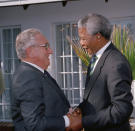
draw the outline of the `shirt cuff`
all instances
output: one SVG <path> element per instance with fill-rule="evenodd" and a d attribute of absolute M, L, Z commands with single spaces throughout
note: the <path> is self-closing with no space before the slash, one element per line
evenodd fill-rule
<path fill-rule="evenodd" d="M 69 118 L 65 115 L 63 117 L 65 121 L 65 127 L 69 127 L 70 123 L 70 122 Z"/>

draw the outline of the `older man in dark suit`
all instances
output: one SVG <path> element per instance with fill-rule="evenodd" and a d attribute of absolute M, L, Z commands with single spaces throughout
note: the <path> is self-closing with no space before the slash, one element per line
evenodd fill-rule
<path fill-rule="evenodd" d="M 97 14 L 90 14 L 85 17 L 79 20 L 78 24 L 78 28 L 80 40 L 80 45 L 88 51 L 88 53 L 92 55 L 92 59 L 91 59 L 87 74 L 85 89 L 84 94 L 84 100 L 79 106 L 82 112 L 82 120 L 79 116 L 78 118 L 73 115 L 69 116 L 70 122 L 70 128 L 75 131 L 79 131 L 83 127 L 87 131 L 130 131 L 129 118 L 132 112 L 133 107 L 132 104 L 132 98 L 131 89 L 132 75 L 130 66 L 127 60 L 121 53 L 113 44 L 110 40 L 111 33 L 112 31 L 112 27 L 110 23 L 104 16 Z"/>
<path fill-rule="evenodd" d="M 39 30 L 35 29 L 27 29 L 19 34 L 17 37 L 16 42 L 16 49 L 19 59 L 21 59 L 21 63 L 18 68 L 17 68 L 13 78 L 12 95 L 12 117 L 15 127 L 15 131 L 65 131 L 65 127 L 69 124 L 67 120 L 67 116 L 65 114 L 68 112 L 69 108 L 69 103 L 66 98 L 64 94 L 56 82 L 50 75 L 46 70 L 48 67 L 50 63 L 49 56 L 53 53 L 47 40 Z"/>

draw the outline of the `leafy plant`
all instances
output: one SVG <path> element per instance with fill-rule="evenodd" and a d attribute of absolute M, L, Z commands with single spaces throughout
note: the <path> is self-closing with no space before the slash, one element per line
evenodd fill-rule
<path fill-rule="evenodd" d="M 128 26 L 127 28 L 124 24 L 123 28 L 122 29 L 121 25 L 114 25 L 113 27 L 112 40 L 116 47 L 125 55 L 129 62 L 132 70 L 133 78 L 134 80 L 135 78 L 135 42 L 132 38 L 129 32 Z"/>
<path fill-rule="evenodd" d="M 75 37 L 72 41 L 68 35 L 67 37 L 66 37 L 70 45 L 71 45 L 75 52 L 77 56 L 81 59 L 84 64 L 84 65 L 88 67 L 89 63 L 91 57 L 90 56 L 84 48 L 82 48 L 82 46 L 80 44 L 79 40 L 76 38 Z"/>

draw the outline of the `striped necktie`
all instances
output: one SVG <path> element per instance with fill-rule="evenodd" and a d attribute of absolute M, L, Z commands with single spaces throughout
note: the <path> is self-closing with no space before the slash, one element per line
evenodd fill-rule
<path fill-rule="evenodd" d="M 92 75 L 94 66 L 96 61 L 98 57 L 94 54 L 91 58 L 90 63 L 90 68 L 89 73 L 90 71 L 90 77 Z"/>

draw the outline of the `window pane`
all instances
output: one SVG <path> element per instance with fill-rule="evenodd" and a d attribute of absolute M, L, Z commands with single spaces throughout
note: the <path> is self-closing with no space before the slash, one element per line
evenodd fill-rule
<path fill-rule="evenodd" d="M 1 47 L 1 41 L 0 44 L 0 69 L 1 67 L 1 56 L 2 52 Z"/>
<path fill-rule="evenodd" d="M 79 73 L 75 73 L 74 75 L 73 73 L 73 87 L 75 87 L 79 88 L 79 84 L 80 86 L 79 82 L 80 84 L 79 77 Z"/>
<path fill-rule="evenodd" d="M 0 105 L 0 116 L 1 118 L 0 119 L 3 119 L 2 107 L 2 105 Z"/>
<path fill-rule="evenodd" d="M 4 106 L 5 119 L 9 120 L 10 118 L 11 120 L 11 106 L 7 105 Z"/>
<path fill-rule="evenodd" d="M 70 57 L 66 57 L 64 58 L 65 66 L 65 72 L 71 72 L 71 58 Z"/>
<path fill-rule="evenodd" d="M 57 57 L 57 63 L 59 63 L 59 66 L 58 64 L 57 69 L 58 73 L 64 71 L 65 71 L 63 67 L 63 63 L 64 65 L 63 60 L 65 58 L 61 57 Z"/>
<path fill-rule="evenodd" d="M 63 54 L 62 51 L 63 47 L 62 40 L 63 42 L 62 35 L 62 25 L 58 25 L 56 28 L 56 48 L 57 56 L 61 56 Z"/>
<path fill-rule="evenodd" d="M 74 98 L 77 99 L 80 97 L 80 93 L 79 89 L 74 89 Z"/>
<path fill-rule="evenodd" d="M 72 74 L 65 74 L 65 82 L 66 88 L 72 88 Z"/>
<path fill-rule="evenodd" d="M 85 86 L 86 76 L 86 72 L 84 73 L 82 73 L 82 82 L 83 80 L 82 84 L 83 89 Z"/>
<path fill-rule="evenodd" d="M 70 35 L 70 25 L 68 24 L 64 24 L 63 27 L 64 31 L 63 29 L 63 37 L 64 51 L 64 55 L 70 55 L 71 53 L 71 51 L 69 43 L 67 41 L 66 37 Z"/>
<path fill-rule="evenodd" d="M 74 72 L 79 72 L 79 61 L 78 57 L 73 57 L 73 68 Z"/>
<path fill-rule="evenodd" d="M 76 104 L 80 103 L 80 90 L 78 89 L 74 89 L 74 104 Z"/>
<path fill-rule="evenodd" d="M 0 103 L 2 103 L 2 95 L 0 95 Z"/>
<path fill-rule="evenodd" d="M 3 36 L 2 34 L 3 38 L 3 43 L 5 44 L 9 44 L 10 43 L 12 39 L 11 34 L 11 29 L 3 29 Z"/>
<path fill-rule="evenodd" d="M 58 82 L 60 87 L 63 88 L 64 88 L 64 74 L 58 73 L 58 79 L 59 77 Z"/>
<path fill-rule="evenodd" d="M 78 31 L 77 24 L 72 24 L 72 37 L 74 38 L 78 38 Z"/>
<path fill-rule="evenodd" d="M 21 29 L 20 28 L 16 28 L 14 29 L 13 30 L 13 54 L 14 58 L 17 58 L 16 50 L 15 47 L 16 37 L 21 31 Z"/>
<path fill-rule="evenodd" d="M 11 63 L 11 59 L 4 59 L 4 72 L 7 73 L 11 73 L 11 67 L 12 69 L 11 65 L 12 67 Z"/>
<path fill-rule="evenodd" d="M 13 52 L 14 58 L 18 59 L 16 58 L 18 58 L 17 55 L 15 46 L 13 44 Z"/>
<path fill-rule="evenodd" d="M 10 90 L 9 89 L 5 89 L 5 90 L 2 95 L 2 102 L 6 103 L 7 104 L 11 103 L 10 102 Z"/>
<path fill-rule="evenodd" d="M 3 48 L 4 55 L 3 53 L 5 59 L 14 57 L 12 55 L 12 44 L 10 43 L 8 44 L 4 44 L 3 46 L 4 50 Z"/>
<path fill-rule="evenodd" d="M 73 103 L 73 95 L 72 90 L 66 90 L 66 93 L 65 94 L 68 99 L 70 103 Z"/>
<path fill-rule="evenodd" d="M 13 31 L 13 42 L 14 44 L 16 40 L 16 36 L 21 32 L 21 29 L 19 28 L 14 28 Z"/>

